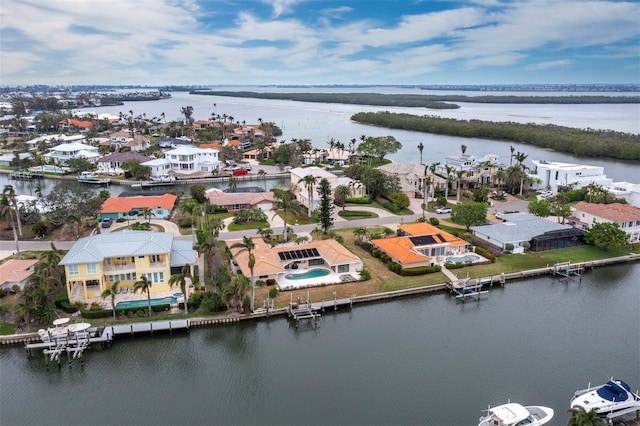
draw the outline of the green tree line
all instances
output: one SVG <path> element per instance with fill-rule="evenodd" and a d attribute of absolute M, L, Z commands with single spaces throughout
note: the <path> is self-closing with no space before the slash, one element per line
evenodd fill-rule
<path fill-rule="evenodd" d="M 334 103 L 385 106 L 420 107 L 435 109 L 456 109 L 460 107 L 455 102 L 476 103 L 527 104 L 633 104 L 640 103 L 640 96 L 593 96 L 589 95 L 573 96 L 529 96 L 495 95 L 472 96 L 447 94 L 439 95 L 395 94 L 363 93 L 264 93 L 244 91 L 193 91 L 192 94 L 269 99 L 289 100 L 305 102 Z"/>
<path fill-rule="evenodd" d="M 640 161 L 640 135 L 619 132 L 608 130 L 586 129 L 579 129 L 549 124 L 545 125 L 529 123 L 525 124 L 510 122 L 497 122 L 477 120 L 462 120 L 429 116 L 419 116 L 386 112 L 366 113 L 362 112 L 354 115 L 350 118 L 356 122 L 391 128 L 453 136 L 518 142 L 533 145 L 538 147 L 590 157 L 604 157 L 627 160 Z"/>

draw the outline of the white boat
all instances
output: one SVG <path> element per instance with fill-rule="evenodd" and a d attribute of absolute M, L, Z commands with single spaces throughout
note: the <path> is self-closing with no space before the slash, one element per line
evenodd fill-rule
<path fill-rule="evenodd" d="M 509 403 L 494 407 L 489 407 L 487 415 L 480 418 L 478 426 L 522 426 L 526 425 L 531 426 L 543 425 L 547 423 L 553 418 L 554 412 L 551 408 L 540 406 L 523 406 L 517 403 Z"/>
<path fill-rule="evenodd" d="M 576 391 L 571 401 L 571 409 L 581 409 L 588 412 L 593 409 L 602 417 L 612 417 L 612 415 L 640 410 L 640 397 L 637 393 L 633 393 L 629 385 L 622 380 L 611 378 L 607 383 L 593 387 L 589 386 L 585 389 Z"/>
<path fill-rule="evenodd" d="M 88 172 L 84 171 L 86 172 L 81 172 L 77 177 L 77 181 L 82 183 L 101 184 L 107 184 L 111 181 L 110 180 L 109 178 L 102 178 L 92 172 Z"/>
<path fill-rule="evenodd" d="M 41 339 L 45 342 L 67 337 L 72 337 L 77 334 L 85 331 L 92 326 L 90 323 L 78 323 L 68 324 L 69 320 L 68 318 L 62 318 L 54 320 L 53 326 L 45 330 L 41 328 L 38 332 Z"/>

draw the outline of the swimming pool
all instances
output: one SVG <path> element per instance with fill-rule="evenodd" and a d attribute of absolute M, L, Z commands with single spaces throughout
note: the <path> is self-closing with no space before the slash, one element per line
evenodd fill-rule
<path fill-rule="evenodd" d="M 148 307 L 148 300 L 144 299 L 142 300 L 138 300 L 118 302 L 116 305 L 116 309 L 144 308 Z M 178 300 L 174 297 L 164 297 L 166 298 L 151 299 L 151 305 L 176 304 Z"/>
<path fill-rule="evenodd" d="M 323 269 L 312 269 L 310 270 L 296 274 L 288 274 L 283 277 L 289 280 L 300 280 L 304 279 L 315 278 L 329 275 L 330 271 Z"/>
<path fill-rule="evenodd" d="M 466 254 L 468 255 L 453 257 L 447 257 L 446 260 L 447 263 L 459 263 L 472 262 L 480 260 L 480 257 L 476 255 L 472 254 Z"/>

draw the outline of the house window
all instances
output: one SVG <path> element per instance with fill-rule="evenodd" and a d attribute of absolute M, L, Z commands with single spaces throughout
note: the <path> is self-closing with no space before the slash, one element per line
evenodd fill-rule
<path fill-rule="evenodd" d="M 593 224 L 597 223 L 597 221 L 595 217 L 592 219 L 592 223 L 595 223 Z"/>
<path fill-rule="evenodd" d="M 347 264 L 345 265 L 338 265 L 338 273 L 342 273 L 349 272 L 349 265 Z"/>
<path fill-rule="evenodd" d="M 161 255 L 151 255 L 151 261 L 152 263 L 161 262 Z"/>
<path fill-rule="evenodd" d="M 96 263 L 88 263 L 86 266 L 88 275 L 89 274 L 93 274 L 97 273 L 97 267 Z"/>
<path fill-rule="evenodd" d="M 79 271 L 78 264 L 70 264 L 68 265 L 69 275 L 79 275 Z"/>
<path fill-rule="evenodd" d="M 309 259 L 308 263 L 310 267 L 311 266 L 315 266 L 322 265 L 325 263 L 323 259 L 321 258 L 317 259 Z"/>

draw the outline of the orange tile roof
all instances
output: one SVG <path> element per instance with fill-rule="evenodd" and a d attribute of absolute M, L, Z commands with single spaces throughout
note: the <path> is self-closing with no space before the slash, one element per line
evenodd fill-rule
<path fill-rule="evenodd" d="M 403 237 L 397 237 L 393 238 L 385 238 L 372 240 L 371 243 L 378 247 L 400 263 L 403 264 L 407 264 L 427 261 L 431 259 L 430 257 L 420 254 L 412 250 L 414 245 L 409 238 Z"/>
<path fill-rule="evenodd" d="M 80 128 L 86 128 L 91 127 L 92 123 L 91 121 L 82 121 L 75 119 L 70 119 L 66 120 L 61 120 L 60 123 L 62 124 L 66 123 Z"/>
<path fill-rule="evenodd" d="M 220 150 L 222 148 L 221 144 L 217 143 L 209 143 L 207 144 L 201 144 L 200 143 L 199 148 L 203 149 L 207 149 L 208 148 Z"/>
<path fill-rule="evenodd" d="M 239 140 L 229 140 L 228 143 L 229 146 L 241 146 L 242 144 L 243 143 Z"/>
<path fill-rule="evenodd" d="M 415 223 L 398 225 L 398 227 L 410 236 L 431 235 L 435 238 L 443 242 L 447 242 L 453 245 L 468 245 L 466 241 L 452 235 L 428 223 L 422 222 Z"/>
<path fill-rule="evenodd" d="M 605 204 L 597 204 L 580 201 L 574 206 L 575 210 L 587 213 L 598 217 L 616 222 L 624 222 L 640 220 L 640 209 L 631 205 L 619 203 Z"/>
<path fill-rule="evenodd" d="M 331 239 L 325 240 L 314 240 L 302 245 L 290 246 L 280 246 L 272 247 L 260 238 L 252 238 L 255 246 L 252 252 L 255 257 L 254 276 L 257 277 L 261 275 L 272 275 L 285 271 L 278 253 L 294 250 L 316 248 L 319 254 L 325 261 L 331 265 L 359 262 L 362 260 L 336 241 Z M 248 277 L 250 276 L 250 271 L 248 267 L 248 254 L 246 250 L 243 251 L 239 248 L 229 248 L 242 240 L 225 241 L 225 243 L 235 258 L 238 265 L 243 274 Z"/>
<path fill-rule="evenodd" d="M 32 259 L 30 260 L 22 260 L 10 259 L 0 265 L 0 286 L 9 282 L 20 282 L 32 275 L 35 271 L 27 270 L 37 263 L 37 260 Z"/>
<path fill-rule="evenodd" d="M 111 197 L 104 202 L 100 209 L 100 213 L 117 213 L 128 212 L 135 208 L 152 208 L 150 209 L 161 207 L 171 210 L 174 206 L 177 198 L 176 195 L 167 193 L 161 196 L 120 197 Z"/>

